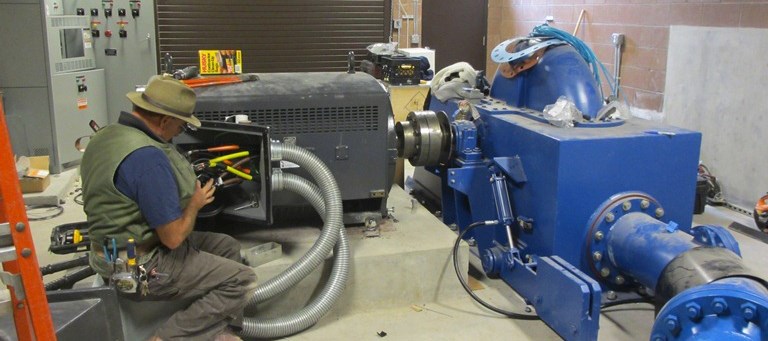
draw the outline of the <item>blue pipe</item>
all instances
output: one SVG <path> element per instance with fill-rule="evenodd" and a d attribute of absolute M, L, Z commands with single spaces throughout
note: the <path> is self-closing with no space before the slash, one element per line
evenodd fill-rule
<path fill-rule="evenodd" d="M 706 285 L 698 286 L 687 290 L 676 296 L 665 305 L 659 313 L 653 327 L 651 337 L 651 341 L 687 340 L 691 339 L 702 340 L 768 340 L 768 291 L 764 285 L 750 278 L 734 277 L 719 280 Z"/>
<path fill-rule="evenodd" d="M 608 243 L 607 250 L 609 259 L 615 266 L 633 277 L 645 286 L 651 289 L 655 289 L 663 269 L 678 255 L 700 245 L 693 241 L 692 236 L 676 229 L 676 225 L 672 222 L 666 224 L 643 213 L 636 212 L 626 214 L 617 220 L 608 236 Z"/>
<path fill-rule="evenodd" d="M 738 246 L 725 243 L 722 248 L 712 246 L 711 235 L 706 235 L 706 240 L 697 235 L 711 230 L 719 238 L 731 236 L 717 233 L 717 229 L 705 226 L 696 228 L 693 236 L 677 229 L 675 222 L 664 223 L 644 213 L 634 212 L 620 217 L 612 227 L 607 239 L 607 254 L 614 266 L 634 278 L 643 285 L 657 291 L 657 302 L 664 303 L 654 324 L 651 341 L 662 341 L 696 339 L 707 340 L 727 339 L 732 340 L 768 340 L 768 291 L 766 283 L 743 271 L 740 259 L 737 255 Z M 709 263 L 713 259 L 717 259 L 716 263 Z M 679 272 L 680 267 L 688 270 Z"/>

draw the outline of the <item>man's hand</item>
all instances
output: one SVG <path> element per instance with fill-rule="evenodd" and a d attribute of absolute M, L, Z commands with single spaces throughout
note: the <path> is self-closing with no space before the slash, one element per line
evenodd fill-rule
<path fill-rule="evenodd" d="M 213 179 L 209 179 L 204 186 L 201 186 L 200 180 L 196 181 L 196 188 L 195 192 L 190 200 L 189 205 L 194 205 L 197 211 L 206 205 L 214 201 L 214 196 L 215 188 Z"/>
<path fill-rule="evenodd" d="M 193 230 L 195 221 L 199 210 L 206 205 L 213 202 L 215 189 L 212 178 L 203 187 L 199 181 L 196 181 L 196 189 L 188 204 L 182 213 L 182 217 L 169 223 L 156 228 L 160 240 L 167 248 L 174 249 L 180 245 Z"/>

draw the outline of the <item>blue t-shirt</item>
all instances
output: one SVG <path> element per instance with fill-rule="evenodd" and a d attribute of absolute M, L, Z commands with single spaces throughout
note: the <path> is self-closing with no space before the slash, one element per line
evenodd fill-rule
<path fill-rule="evenodd" d="M 134 151 L 126 157 L 118 167 L 114 181 L 117 189 L 123 194 L 137 203 L 150 228 L 154 228 L 172 222 L 182 216 L 178 194 L 178 189 L 175 177 L 169 159 L 160 149 L 150 146 L 145 146 Z"/>

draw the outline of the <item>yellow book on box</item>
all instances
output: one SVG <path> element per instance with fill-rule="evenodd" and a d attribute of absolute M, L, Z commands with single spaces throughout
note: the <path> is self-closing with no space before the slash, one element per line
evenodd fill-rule
<path fill-rule="evenodd" d="M 223 74 L 242 74 L 242 67 L 241 50 L 199 50 L 200 75 Z"/>

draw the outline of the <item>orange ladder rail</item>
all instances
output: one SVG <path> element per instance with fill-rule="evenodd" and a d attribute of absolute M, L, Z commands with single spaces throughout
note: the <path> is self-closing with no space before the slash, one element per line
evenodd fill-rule
<path fill-rule="evenodd" d="M 0 236 L 10 234 L 13 244 L 0 246 L 0 260 L 4 269 L 0 274 L 0 278 L 10 290 L 15 327 L 19 341 L 36 340 L 56 340 L 53 324 L 34 245 L 18 178 L 3 106 L 3 95 L 0 91 Z"/>

